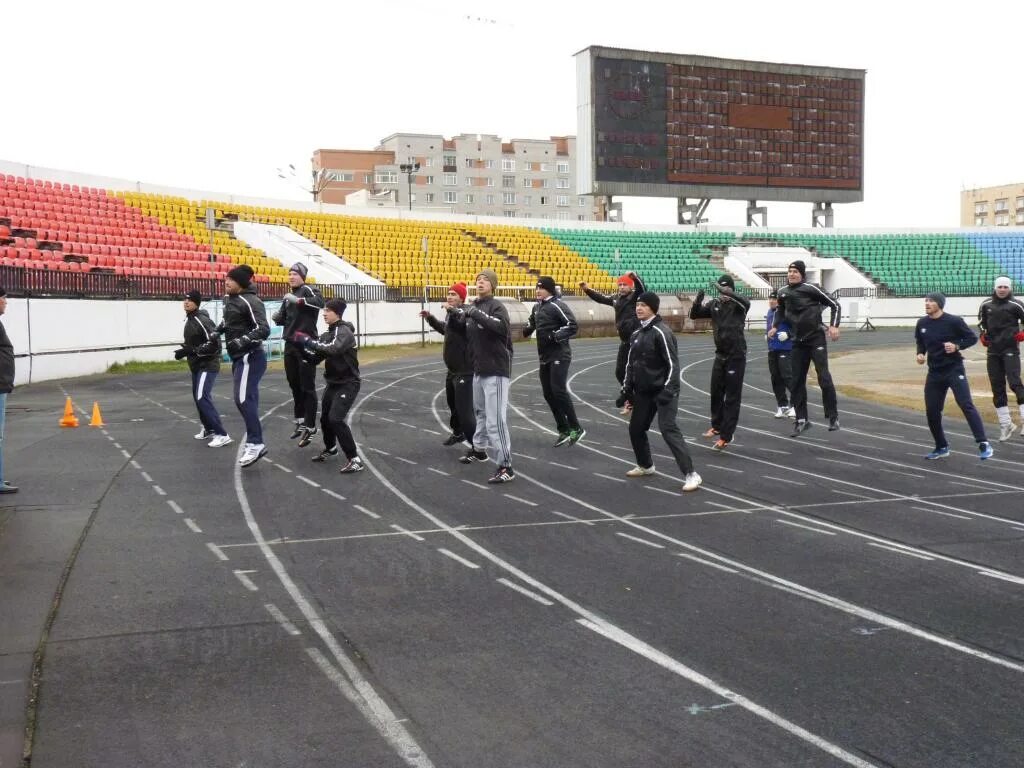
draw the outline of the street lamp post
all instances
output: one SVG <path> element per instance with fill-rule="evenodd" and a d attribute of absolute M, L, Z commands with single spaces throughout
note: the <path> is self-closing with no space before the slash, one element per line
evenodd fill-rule
<path fill-rule="evenodd" d="M 313 202 L 319 202 L 319 198 L 321 194 L 331 181 L 330 172 L 326 169 L 313 169 L 311 172 L 311 183 L 308 188 L 299 182 L 294 164 L 288 164 L 287 169 L 277 168 L 276 170 L 279 178 L 293 184 L 303 191 L 312 194 Z"/>
<path fill-rule="evenodd" d="M 408 208 L 411 212 L 412 206 L 411 183 L 412 176 L 420 169 L 420 164 L 417 162 L 406 163 L 400 164 L 400 172 L 401 172 L 407 175 L 407 186 Z"/>

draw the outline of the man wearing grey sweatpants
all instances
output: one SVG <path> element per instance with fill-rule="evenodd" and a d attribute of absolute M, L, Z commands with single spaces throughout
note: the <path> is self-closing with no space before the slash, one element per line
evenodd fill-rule
<path fill-rule="evenodd" d="M 476 431 L 472 438 L 473 445 L 459 461 L 465 464 L 488 460 L 487 447 L 492 450 L 498 469 L 488 482 L 494 484 L 509 482 L 515 478 L 511 460 L 511 444 L 507 418 L 508 397 L 511 369 L 512 349 L 510 320 L 507 309 L 493 295 L 498 283 L 496 271 L 484 268 L 476 277 L 476 299 L 464 308 L 467 336 L 474 368 L 473 391 Z"/>

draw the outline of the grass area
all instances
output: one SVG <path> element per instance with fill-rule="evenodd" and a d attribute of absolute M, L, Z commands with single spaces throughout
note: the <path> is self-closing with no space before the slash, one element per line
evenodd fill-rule
<path fill-rule="evenodd" d="M 128 374 L 162 372 L 188 371 L 187 362 L 183 360 L 179 361 L 171 359 L 166 361 L 130 361 L 123 363 L 114 363 L 107 369 L 107 373 L 112 374 Z"/>

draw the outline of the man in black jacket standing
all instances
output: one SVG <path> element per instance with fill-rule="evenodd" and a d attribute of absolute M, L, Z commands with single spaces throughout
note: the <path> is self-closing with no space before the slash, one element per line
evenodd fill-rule
<path fill-rule="evenodd" d="M 321 410 L 321 425 L 325 447 L 312 461 L 323 462 L 338 454 L 338 443 L 347 460 L 338 472 L 345 474 L 360 472 L 365 468 L 359 456 L 351 429 L 345 420 L 360 390 L 360 378 L 354 325 L 341 320 L 347 304 L 341 297 L 327 300 L 323 315 L 328 325 L 328 330 L 317 339 L 301 331 L 295 333 L 294 339 L 303 349 L 313 366 L 325 360 L 324 378 L 327 385 L 324 391 Z"/>
<path fill-rule="evenodd" d="M 292 393 L 295 427 L 289 439 L 299 439 L 298 448 L 307 447 L 316 431 L 317 399 L 315 380 L 315 367 L 306 362 L 302 354 L 302 350 L 293 340 L 294 334 L 299 332 L 315 337 L 317 333 L 317 319 L 325 301 L 319 291 L 305 282 L 308 270 L 305 264 L 298 262 L 291 266 L 287 278 L 292 290 L 283 296 L 280 308 L 272 317 L 275 324 L 284 327 L 283 336 L 285 341 L 283 358 L 286 377 Z"/>
<path fill-rule="evenodd" d="M 470 353 L 474 368 L 473 398 L 476 420 L 476 431 L 473 437 L 473 445 L 459 461 L 466 464 L 489 459 L 485 448 L 492 449 L 498 469 L 488 482 L 494 484 L 509 482 L 515 479 L 512 463 L 511 442 L 507 419 L 507 410 L 511 368 L 512 348 L 509 313 L 504 305 L 493 295 L 499 281 L 493 269 L 484 269 L 476 277 L 476 299 L 465 307 L 454 310 L 465 314 Z"/>
<path fill-rule="evenodd" d="M 711 318 L 715 347 L 715 358 L 712 369 L 710 385 L 711 415 L 711 427 L 704 433 L 705 437 L 718 437 L 712 447 L 716 450 L 723 450 L 733 439 L 740 411 L 747 350 L 745 334 L 746 315 L 750 305 L 749 300 L 735 292 L 734 279 L 729 275 L 723 273 L 714 284 L 720 295 L 704 304 L 705 293 L 701 289 L 694 299 L 690 312 L 690 319 Z"/>
<path fill-rule="evenodd" d="M 633 404 L 628 432 L 638 465 L 625 474 L 629 477 L 643 477 L 655 473 L 647 432 L 657 415 L 659 429 L 684 477 L 683 492 L 695 491 L 702 483 L 701 477 L 695 471 L 682 434 L 676 422 L 680 381 L 676 338 L 657 313 L 660 306 L 660 298 L 654 292 L 645 292 L 637 298 L 636 312 L 642 326 L 632 335 L 622 394 L 617 401 L 617 405 Z"/>
<path fill-rule="evenodd" d="M 203 298 L 198 290 L 192 290 L 187 293 L 183 303 L 186 316 L 183 332 L 183 344 L 174 354 L 175 359 L 187 359 L 192 381 L 192 394 L 202 427 L 194 437 L 198 440 L 210 439 L 209 447 L 221 447 L 232 442 L 220 419 L 218 412 L 212 401 L 211 393 L 220 369 L 221 347 L 214 323 L 206 311 L 199 308 Z"/>
<path fill-rule="evenodd" d="M 805 282 L 806 265 L 803 261 L 797 260 L 788 265 L 787 278 L 788 284 L 778 291 L 778 308 L 774 317 L 774 323 L 767 336 L 772 339 L 778 331 L 779 323 L 785 320 L 791 326 L 793 343 L 791 358 L 792 381 L 791 404 L 795 410 L 796 420 L 792 437 L 797 437 L 809 429 L 806 381 L 810 365 L 814 363 L 822 396 L 825 416 L 829 423 L 829 432 L 840 429 L 836 391 L 829 372 L 826 335 L 820 318 L 824 307 L 828 307 L 831 313 L 827 333 L 828 340 L 837 341 L 840 335 L 841 308 L 839 302 L 815 285 Z"/>
<path fill-rule="evenodd" d="M 15 375 L 15 362 L 12 344 L 2 323 L 0 323 L 0 494 L 10 494 L 17 493 L 19 489 L 4 478 L 3 455 L 3 447 L 6 411 L 6 398 L 12 392 Z M 7 304 L 7 295 L 5 289 L 0 288 L 0 317 L 6 312 Z"/>
<path fill-rule="evenodd" d="M 557 288 L 552 276 L 541 276 L 536 285 L 536 302 L 533 307 L 528 322 L 523 329 L 523 336 L 529 338 L 535 331 L 539 358 L 539 374 L 543 395 L 555 419 L 558 437 L 554 445 L 576 444 L 586 434 L 577 417 L 567 383 L 572 356 L 569 341 L 579 330 L 572 310 L 557 295 Z"/>
<path fill-rule="evenodd" d="M 617 354 L 615 370 L 615 377 L 621 388 L 624 380 L 626 363 L 632 334 L 640 325 L 635 309 L 638 296 L 645 292 L 646 288 L 641 278 L 632 270 L 617 278 L 617 294 L 605 295 L 591 289 L 585 281 L 578 284 L 593 301 L 614 307 L 616 329 L 620 339 L 620 344 Z M 629 413 L 625 408 L 622 413 Z"/>
<path fill-rule="evenodd" d="M 468 287 L 462 282 L 457 282 L 449 288 L 445 307 L 446 317 L 443 323 L 424 308 L 419 315 L 436 331 L 444 336 L 443 357 L 447 370 L 445 386 L 446 398 L 450 414 L 450 425 L 452 433 L 442 444 L 448 446 L 472 440 L 476 426 L 473 402 L 473 369 L 469 353 L 465 316 L 461 309 L 465 302 Z"/>
<path fill-rule="evenodd" d="M 1017 401 L 1022 426 L 1024 426 L 1024 386 L 1021 379 L 1020 342 L 1024 340 L 1024 302 L 1012 295 L 1012 282 L 1009 277 L 1001 276 L 995 280 L 993 295 L 981 304 L 978 315 L 979 326 L 982 332 L 981 342 L 987 349 L 987 371 L 993 394 L 993 400 L 1001 428 L 999 441 L 1007 441 L 1019 427 L 1012 420 L 1008 406 L 1007 383 L 1014 393 Z"/>

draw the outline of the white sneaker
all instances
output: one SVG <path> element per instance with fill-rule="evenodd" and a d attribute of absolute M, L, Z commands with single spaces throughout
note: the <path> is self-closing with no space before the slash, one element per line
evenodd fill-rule
<path fill-rule="evenodd" d="M 234 442 L 230 436 L 225 434 L 226 435 L 217 435 L 209 442 L 208 447 L 217 448 Z"/>
<path fill-rule="evenodd" d="M 1018 426 L 1012 422 L 1001 424 L 1000 429 L 999 441 L 1003 442 L 1009 439 L 1014 435 L 1018 428 Z"/>
<path fill-rule="evenodd" d="M 683 492 L 689 492 L 697 490 L 700 485 L 702 485 L 702 479 L 700 475 L 694 471 L 685 476 L 682 488 Z"/>
<path fill-rule="evenodd" d="M 783 407 L 778 407 L 774 415 L 775 419 L 785 418 L 787 409 Z"/>
<path fill-rule="evenodd" d="M 655 474 L 655 468 L 652 464 L 650 468 L 645 468 L 637 466 L 625 473 L 627 477 L 641 477 Z"/>
<path fill-rule="evenodd" d="M 795 408 L 794 407 L 790 407 L 786 409 L 786 413 L 785 415 L 789 418 L 795 418 L 796 416 Z"/>
<path fill-rule="evenodd" d="M 199 440 L 203 440 L 208 439 L 215 436 L 217 434 L 212 430 L 207 430 L 206 428 L 202 428 L 198 434 L 194 435 L 194 439 Z"/>
<path fill-rule="evenodd" d="M 247 467 L 253 464 L 268 453 L 267 449 L 264 444 L 246 444 L 243 454 L 239 460 L 239 464 L 243 467 Z"/>

